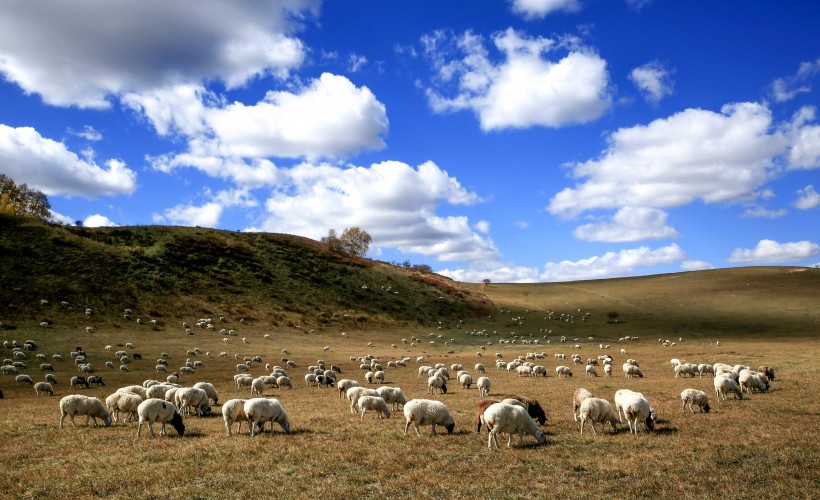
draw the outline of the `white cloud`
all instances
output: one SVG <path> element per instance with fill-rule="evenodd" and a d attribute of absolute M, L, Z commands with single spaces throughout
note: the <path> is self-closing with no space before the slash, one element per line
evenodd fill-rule
<path fill-rule="evenodd" d="M 481 233 L 485 234 L 489 234 L 490 232 L 490 226 L 491 228 L 490 222 L 483 220 L 476 222 L 473 227 L 475 228 L 475 230 Z"/>
<path fill-rule="evenodd" d="M 817 193 L 812 185 L 809 185 L 804 188 L 797 191 L 800 196 L 793 205 L 800 210 L 808 210 L 820 206 L 820 194 Z"/>
<path fill-rule="evenodd" d="M 349 71 L 353 73 L 357 73 L 359 71 L 367 64 L 368 60 L 365 56 L 360 55 L 356 54 L 351 54 L 348 59 Z"/>
<path fill-rule="evenodd" d="M 75 135 L 83 138 L 89 141 L 94 142 L 100 141 L 103 137 L 101 133 L 92 126 L 86 124 L 82 130 L 76 131 L 69 129 L 69 132 Z"/>
<path fill-rule="evenodd" d="M 293 168 L 281 170 L 282 180 L 275 188 L 265 204 L 268 215 L 260 230 L 297 234 L 316 239 L 326 235 L 329 229 L 342 230 L 346 227 L 358 226 L 372 234 L 374 247 L 392 247 L 402 252 L 434 256 L 440 261 L 495 259 L 500 255 L 491 239 L 481 236 L 471 228 L 467 216 L 437 216 L 436 209 L 439 204 L 468 205 L 480 202 L 479 196 L 464 189 L 457 180 L 429 161 L 414 168 L 401 162 L 387 161 L 366 167 L 343 167 L 327 164 L 301 164 Z"/>
<path fill-rule="evenodd" d="M 161 214 L 153 214 L 153 222 L 158 223 L 169 223 L 173 225 L 211 227 L 218 227 L 221 217 L 226 209 L 234 207 L 254 207 L 258 205 L 257 201 L 251 196 L 248 190 L 244 189 L 223 190 L 213 194 L 207 189 L 204 194 L 210 200 L 200 205 L 190 204 L 179 204 L 166 210 Z"/>
<path fill-rule="evenodd" d="M 713 269 L 716 267 L 711 264 L 701 260 L 686 260 L 681 263 L 680 267 L 682 271 L 693 271 Z"/>
<path fill-rule="evenodd" d="M 788 214 L 788 210 L 784 209 L 772 210 L 767 209 L 761 206 L 755 206 L 747 209 L 743 212 L 742 216 L 748 218 L 763 218 L 774 219 L 782 217 Z"/>
<path fill-rule="evenodd" d="M 630 74 L 630 78 L 635 85 L 649 102 L 656 104 L 665 96 L 672 95 L 673 87 L 670 77 L 670 72 L 666 69 L 657 61 L 653 61 L 642 66 L 635 68 Z"/>
<path fill-rule="evenodd" d="M 58 2 L 44 9 L 35 2 L 12 2 L 4 6 L 4 12 L 0 19 L 0 73 L 27 92 L 40 94 L 45 102 L 52 105 L 106 108 L 110 106 L 110 96 L 129 91 L 138 91 L 206 80 L 220 80 L 230 88 L 239 87 L 255 77 L 270 75 L 282 78 L 302 63 L 306 53 L 301 41 L 290 34 L 298 27 L 293 20 L 317 9 L 318 0 L 285 0 L 272 5 L 265 2 L 227 2 L 220 0 L 199 0 L 194 9 L 188 2 L 170 2 L 163 0 L 87 0 L 80 2 Z"/>
<path fill-rule="evenodd" d="M 127 168 L 123 162 L 113 159 L 107 161 L 104 167 L 82 159 L 75 153 L 68 150 L 64 144 L 41 136 L 35 129 L 28 127 L 13 128 L 0 124 L 0 160 L 4 173 L 18 183 L 24 183 L 49 195 L 79 196 L 93 198 L 104 195 L 131 194 L 136 188 L 136 173 Z"/>
<path fill-rule="evenodd" d="M 531 38 L 510 28 L 493 36 L 494 45 L 504 58 L 498 64 L 490 60 L 482 38 L 467 31 L 454 42 L 442 31 L 421 39 L 437 73 L 436 88 L 426 89 L 431 108 L 437 113 L 469 109 L 477 114 L 482 130 L 489 131 L 537 126 L 554 127 L 590 122 L 601 116 L 611 105 L 608 74 L 605 61 L 591 49 L 583 46 L 575 39 L 553 40 L 539 37 Z M 440 93 L 453 87 L 454 97 L 446 97 Z M 565 55 L 545 58 L 560 50 L 567 50 Z M 448 59 L 452 52 L 460 54 L 461 58 Z"/>
<path fill-rule="evenodd" d="M 801 63 L 796 74 L 794 75 L 774 80 L 771 85 L 771 92 L 772 96 L 776 102 L 785 102 L 792 99 L 801 93 L 807 93 L 811 91 L 811 87 L 807 83 L 816 75 L 820 72 L 820 59 Z"/>
<path fill-rule="evenodd" d="M 774 158 L 786 151 L 789 140 L 782 134 L 772 130 L 771 112 L 764 106 L 753 102 L 725 105 L 719 113 L 697 109 L 687 109 L 668 118 L 655 120 L 648 125 L 620 129 L 608 137 L 609 146 L 599 158 L 571 165 L 573 177 L 587 179 L 572 188 L 566 188 L 552 198 L 547 210 L 556 215 L 571 217 L 588 210 L 630 207 L 670 208 L 684 205 L 698 199 L 706 203 L 734 202 L 753 199 L 757 196 L 756 191 L 771 178 L 774 168 Z"/>
<path fill-rule="evenodd" d="M 811 169 L 820 168 L 820 125 L 810 124 L 815 120 L 816 114 L 816 108 L 808 106 L 800 109 L 795 115 L 792 122 L 785 128 L 792 142 L 792 146 L 789 155 L 789 164 L 791 168 L 800 169 Z"/>
<path fill-rule="evenodd" d="M 73 225 L 77 219 L 74 219 L 69 216 L 62 214 L 51 209 L 50 212 L 50 219 L 55 222 L 60 224 Z"/>
<path fill-rule="evenodd" d="M 625 249 L 618 252 L 608 252 L 601 256 L 596 256 L 576 261 L 548 262 L 541 271 L 535 268 L 510 266 L 498 263 L 485 264 L 468 269 L 442 270 L 436 272 L 458 281 L 479 282 L 486 278 L 497 283 L 522 282 L 547 282 L 601 279 L 631 275 L 637 269 L 672 263 L 685 259 L 686 254 L 678 245 L 672 244 L 652 250 L 644 246 L 632 249 Z"/>
<path fill-rule="evenodd" d="M 680 235 L 676 230 L 666 224 L 668 216 L 663 210 L 643 207 L 623 207 L 617 211 L 610 222 L 606 222 L 582 225 L 575 229 L 573 234 L 576 238 L 587 241 L 612 242 L 631 242 L 649 239 L 663 239 L 676 238 Z"/>
<path fill-rule="evenodd" d="M 521 15 L 527 19 L 539 18 L 543 18 L 550 13 L 562 11 L 569 12 L 577 12 L 581 10 L 581 5 L 580 0 L 511 0 L 513 12 Z"/>
<path fill-rule="evenodd" d="M 763 264 L 793 262 L 804 260 L 815 256 L 820 255 L 820 245 L 806 240 L 798 242 L 782 243 L 772 240 L 764 239 L 759 241 L 758 245 L 753 249 L 744 249 L 738 248 L 734 250 L 728 260 L 730 262 L 753 264 Z"/>
<path fill-rule="evenodd" d="M 198 86 L 180 86 L 143 94 L 127 94 L 123 102 L 147 116 L 160 135 L 176 133 L 188 138 L 188 152 L 180 155 L 167 155 L 158 162 L 162 170 L 182 166 L 193 166 L 214 175 L 214 170 L 223 171 L 224 167 L 204 166 L 213 164 L 213 160 L 219 158 L 236 162 L 242 158 L 278 157 L 283 158 L 334 158 L 356 153 L 364 149 L 380 149 L 385 146 L 382 136 L 388 132 L 388 121 L 385 107 L 367 87 L 356 87 L 345 77 L 325 73 L 298 92 L 270 91 L 261 102 L 251 105 L 236 102 L 230 103 Z"/>
<path fill-rule="evenodd" d="M 95 214 L 85 218 L 82 224 L 86 227 L 116 227 L 120 225 L 112 221 L 107 217 L 103 215 L 99 214 Z"/>

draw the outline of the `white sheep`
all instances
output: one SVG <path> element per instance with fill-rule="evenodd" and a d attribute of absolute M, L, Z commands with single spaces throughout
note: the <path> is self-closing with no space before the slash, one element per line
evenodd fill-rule
<path fill-rule="evenodd" d="M 512 435 L 515 433 L 519 434 L 520 445 L 523 446 L 525 433 L 533 436 L 540 445 L 546 441 L 544 435 L 535 422 L 529 415 L 526 408 L 522 405 L 510 404 L 503 402 L 491 404 L 484 412 L 483 415 L 484 422 L 490 430 L 488 440 L 488 448 L 493 449 L 493 445 L 498 450 L 497 435 L 500 432 L 508 434 L 508 442 L 507 447 L 511 446 Z"/>
<path fill-rule="evenodd" d="M 366 395 L 369 396 L 380 396 L 376 390 L 363 387 L 350 387 L 346 392 L 346 396 L 350 404 L 350 409 L 351 413 L 357 413 L 358 409 L 357 404 L 359 398 Z"/>
<path fill-rule="evenodd" d="M 264 381 L 260 376 L 260 378 L 256 378 L 252 380 L 251 387 L 251 393 L 256 396 L 261 397 L 265 389 L 266 385 Z"/>
<path fill-rule="evenodd" d="M 585 369 L 585 376 L 588 377 L 598 377 L 598 373 L 593 365 L 587 365 Z"/>
<path fill-rule="evenodd" d="M 276 380 L 276 384 L 279 386 L 277 387 L 291 389 L 293 388 L 292 381 L 288 376 L 282 375 L 283 376 L 278 376 Z"/>
<path fill-rule="evenodd" d="M 441 394 L 446 394 L 447 392 L 446 382 L 440 375 L 434 375 L 428 378 L 428 394 L 433 394 L 437 388 Z"/>
<path fill-rule="evenodd" d="M 139 437 L 143 423 L 147 423 L 151 436 L 155 436 L 152 424 L 156 422 L 161 423 L 160 436 L 166 436 L 166 423 L 170 423 L 180 436 L 184 436 L 185 428 L 182 417 L 176 406 L 172 403 L 161 399 L 153 398 L 149 398 L 140 403 L 137 409 L 138 419 L 137 436 Z"/>
<path fill-rule="evenodd" d="M 580 433 L 582 434 L 586 421 L 590 421 L 594 435 L 597 434 L 595 430 L 595 423 L 601 423 L 602 433 L 603 433 L 606 423 L 608 422 L 611 426 L 614 433 L 617 429 L 616 425 L 618 420 L 608 400 L 592 397 L 587 397 L 580 403 L 580 414 L 579 418 L 581 423 Z"/>
<path fill-rule="evenodd" d="M 643 372 L 638 366 L 626 363 L 622 367 L 625 377 L 626 378 L 632 378 L 636 377 L 643 378 Z"/>
<path fill-rule="evenodd" d="M 572 377 L 573 375 L 571 368 L 567 366 L 561 365 L 562 366 L 557 366 L 555 370 L 557 378 L 561 378 L 562 375 L 566 378 Z"/>
<path fill-rule="evenodd" d="M 246 401 L 243 407 L 245 413 L 248 419 L 251 437 L 255 436 L 257 430 L 264 433 L 264 424 L 269 421 L 271 425 L 270 433 L 273 433 L 273 424 L 278 423 L 285 433 L 290 433 L 290 425 L 287 414 L 281 404 L 277 399 L 259 398 L 253 398 Z"/>
<path fill-rule="evenodd" d="M 385 372 L 381 370 L 379 370 L 374 372 L 373 377 L 376 383 L 379 384 L 383 384 L 384 382 L 385 376 Z"/>
<path fill-rule="evenodd" d="M 612 377 L 613 372 L 613 368 L 611 363 L 608 363 L 604 365 L 604 369 L 605 377 Z"/>
<path fill-rule="evenodd" d="M 247 423 L 248 419 L 244 411 L 244 405 L 247 400 L 241 399 L 230 399 L 223 404 L 221 409 L 225 426 L 227 431 L 228 436 L 231 436 L 231 429 L 234 422 L 238 423 L 237 435 L 241 433 L 241 426 L 243 421 Z"/>
<path fill-rule="evenodd" d="M 28 375 L 24 374 L 21 374 L 16 376 L 16 385 L 18 386 L 24 383 L 26 383 L 30 385 L 34 385 L 33 379 Z"/>
<path fill-rule="evenodd" d="M 683 378 L 687 375 L 694 378 L 698 370 L 696 365 L 689 363 L 681 363 L 683 364 L 676 365 L 674 369 L 675 374 L 675 378 Z"/>
<path fill-rule="evenodd" d="M 728 376 L 716 375 L 713 382 L 714 387 L 718 401 L 727 399 L 728 392 L 731 392 L 735 394 L 735 399 L 743 399 L 742 392 L 737 382 L 732 378 Z"/>
<path fill-rule="evenodd" d="M 462 373 L 458 378 L 459 383 L 461 384 L 464 389 L 468 389 L 469 390 L 473 382 L 472 379 L 471 375 L 467 373 Z"/>
<path fill-rule="evenodd" d="M 126 416 L 126 420 L 137 418 L 138 414 L 138 405 L 144 401 L 142 397 L 135 393 L 121 392 L 116 392 L 106 397 L 106 406 L 113 416 L 114 421 L 119 421 L 119 412 L 123 412 Z"/>
<path fill-rule="evenodd" d="M 358 400 L 357 404 L 361 410 L 361 420 L 364 421 L 364 416 L 368 410 L 375 411 L 380 419 L 385 418 L 389 418 L 391 414 L 390 410 L 387 405 L 387 402 L 382 398 L 378 396 L 361 396 Z"/>
<path fill-rule="evenodd" d="M 218 394 L 213 384 L 206 382 L 197 382 L 191 387 L 204 390 L 209 398 L 213 401 L 213 405 L 218 404 Z"/>
<path fill-rule="evenodd" d="M 739 383 L 741 390 L 751 394 L 755 388 L 761 392 L 767 392 L 769 387 L 768 381 L 763 374 L 747 369 L 743 369 L 739 375 Z"/>
<path fill-rule="evenodd" d="M 46 382 L 37 382 L 33 387 L 35 391 L 37 396 L 46 395 L 53 396 L 54 392 L 53 387 L 50 383 Z"/>
<path fill-rule="evenodd" d="M 593 397 L 592 393 L 588 390 L 584 388 L 579 388 L 575 390 L 573 397 L 573 413 L 572 411 L 574 421 L 578 422 L 578 417 L 577 413 L 583 400 L 589 398 Z"/>
<path fill-rule="evenodd" d="M 449 434 L 453 432 L 455 425 L 454 419 L 445 405 L 439 401 L 423 399 L 413 399 L 405 404 L 403 411 L 406 420 L 406 424 L 404 434 L 406 435 L 411 423 L 414 424 L 416 434 L 420 436 L 419 425 L 431 425 L 431 436 L 436 435 L 436 425 L 440 425 L 446 428 Z"/>
<path fill-rule="evenodd" d="M 191 387 L 184 387 L 178 389 L 175 394 L 175 402 L 181 414 L 190 414 L 190 408 L 193 408 L 197 416 L 204 416 L 210 414 L 211 408 L 209 404 L 209 398 L 204 390 Z"/>
<path fill-rule="evenodd" d="M 93 420 L 94 428 L 98 427 L 97 422 L 98 417 L 104 422 L 105 426 L 110 426 L 112 421 L 111 416 L 102 401 L 97 398 L 80 395 L 68 395 L 61 399 L 59 405 L 61 413 L 60 422 L 60 428 L 63 428 L 64 418 L 69 416 L 73 428 L 76 428 L 74 417 L 77 415 L 81 416 L 86 415 L 86 427 L 88 427 L 89 420 Z"/>
<path fill-rule="evenodd" d="M 682 402 L 682 412 L 685 413 L 686 406 L 688 405 L 691 412 L 694 413 L 693 405 L 699 406 L 699 411 L 708 413 L 710 411 L 710 407 L 708 397 L 705 392 L 693 388 L 689 388 L 682 391 L 680 395 Z"/>
<path fill-rule="evenodd" d="M 489 394 L 491 383 L 489 377 L 483 376 L 478 379 L 476 383 L 479 393 L 479 397 L 487 397 Z"/>
<path fill-rule="evenodd" d="M 714 377 L 714 370 L 713 365 L 707 364 L 698 364 L 697 369 L 698 372 L 700 377 L 702 378 L 704 374 L 710 374 Z"/>
<path fill-rule="evenodd" d="M 626 392 L 616 391 L 616 405 L 620 414 L 622 411 L 630 428 L 630 433 L 638 434 L 638 421 L 643 422 L 646 430 L 653 431 L 656 418 L 655 413 L 652 409 L 647 399 L 640 393 L 630 391 Z M 618 393 L 621 393 L 620 398 Z"/>
<path fill-rule="evenodd" d="M 486 373 L 486 370 L 485 366 L 481 363 L 477 363 L 474 368 L 477 373 Z"/>

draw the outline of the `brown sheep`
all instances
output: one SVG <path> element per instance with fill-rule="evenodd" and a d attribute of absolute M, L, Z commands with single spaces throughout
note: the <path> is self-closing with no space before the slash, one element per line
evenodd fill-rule
<path fill-rule="evenodd" d="M 774 380 L 775 376 L 774 373 L 773 368 L 770 367 L 765 365 L 761 365 L 763 366 L 758 367 L 757 371 L 763 374 L 769 381 Z"/>
<path fill-rule="evenodd" d="M 517 395 L 507 395 L 504 399 L 514 399 L 519 401 L 525 405 L 529 415 L 541 425 L 544 425 L 548 420 L 544 410 L 536 399 L 532 399 L 525 396 Z"/>
<path fill-rule="evenodd" d="M 499 403 L 499 400 L 489 399 L 485 399 L 480 402 L 478 406 L 477 415 L 477 433 L 479 433 L 482 425 L 482 417 L 485 410 L 490 406 L 495 403 Z"/>

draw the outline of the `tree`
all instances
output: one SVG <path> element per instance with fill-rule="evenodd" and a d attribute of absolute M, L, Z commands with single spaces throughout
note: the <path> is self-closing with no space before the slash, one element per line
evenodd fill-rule
<path fill-rule="evenodd" d="M 51 216 L 49 202 L 45 194 L 38 190 L 29 188 L 26 184 L 18 185 L 10 178 L 3 174 L 0 174 L 0 213 L 22 216 L 36 217 L 48 221 Z"/>
<path fill-rule="evenodd" d="M 344 230 L 340 238 L 341 247 L 343 252 L 361 257 L 365 257 L 373 238 L 365 231 L 357 227 L 351 227 Z"/>
<path fill-rule="evenodd" d="M 329 250 L 341 253 L 342 251 L 342 245 L 340 240 L 336 234 L 335 229 L 330 229 L 327 236 L 322 238 L 320 242 L 327 246 Z"/>
<path fill-rule="evenodd" d="M 613 310 L 607 313 L 608 321 L 609 322 L 618 322 L 618 319 L 620 315 L 618 312 Z"/>

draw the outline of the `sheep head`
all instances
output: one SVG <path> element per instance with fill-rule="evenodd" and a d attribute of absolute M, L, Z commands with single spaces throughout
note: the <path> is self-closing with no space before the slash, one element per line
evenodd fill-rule
<path fill-rule="evenodd" d="M 183 436 L 185 431 L 185 426 L 183 422 L 182 416 L 178 412 L 175 413 L 170 422 L 171 426 L 176 430 L 179 436 Z"/>

